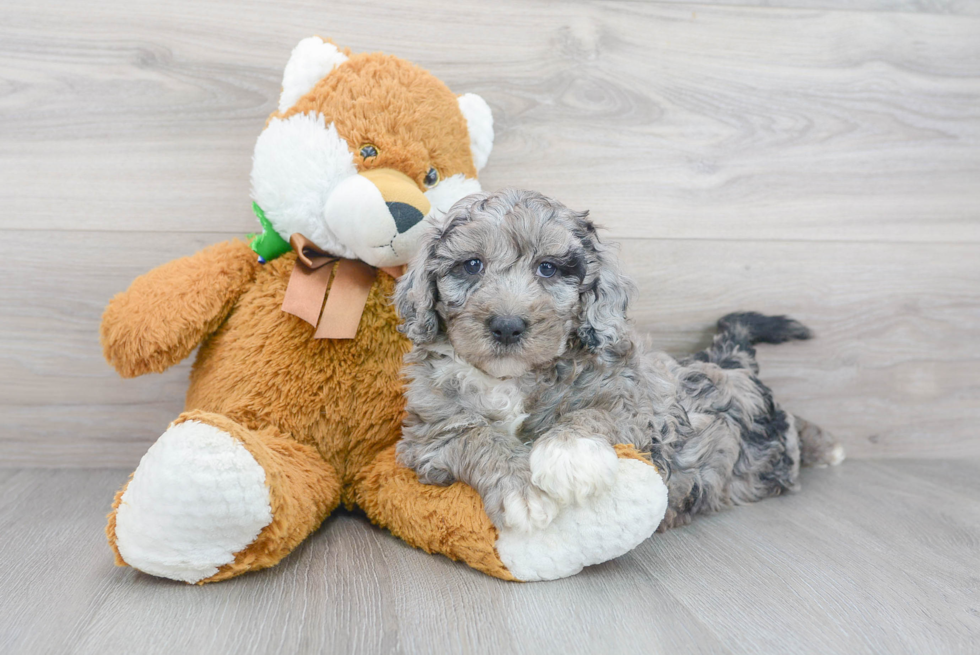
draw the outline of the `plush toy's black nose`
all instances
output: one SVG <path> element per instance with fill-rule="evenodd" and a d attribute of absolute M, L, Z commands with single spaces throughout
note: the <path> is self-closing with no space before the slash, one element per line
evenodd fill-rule
<path fill-rule="evenodd" d="M 508 345 L 518 342 L 521 338 L 525 331 L 527 326 L 525 321 L 518 317 L 514 316 L 494 316 L 488 322 L 488 326 L 493 337 L 497 342 Z"/>
<path fill-rule="evenodd" d="M 400 234 L 406 232 L 421 221 L 424 217 L 421 211 L 409 204 L 400 202 L 385 202 L 395 222 L 397 231 Z"/>

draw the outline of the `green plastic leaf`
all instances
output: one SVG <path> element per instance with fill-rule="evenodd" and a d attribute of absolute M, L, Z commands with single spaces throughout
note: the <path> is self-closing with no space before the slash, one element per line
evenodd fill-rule
<path fill-rule="evenodd" d="M 277 233 L 261 208 L 253 201 L 253 210 L 263 229 L 263 233 L 256 235 L 248 235 L 251 240 L 250 246 L 259 256 L 261 261 L 265 262 L 270 261 L 292 250 L 292 246 Z"/>

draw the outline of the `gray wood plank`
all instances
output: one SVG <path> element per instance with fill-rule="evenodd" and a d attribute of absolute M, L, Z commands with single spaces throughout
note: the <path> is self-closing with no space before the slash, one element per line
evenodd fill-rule
<path fill-rule="evenodd" d="M 743 652 L 806 652 L 811 648 L 822 652 L 971 653 L 979 643 L 980 625 L 973 609 L 980 593 L 972 577 L 977 565 L 978 498 L 946 493 L 939 479 L 928 485 L 911 485 L 885 462 L 849 462 L 838 469 L 805 472 L 802 493 L 710 517 L 691 526 L 694 538 L 679 531 L 653 543 L 663 550 L 637 550 L 651 571 L 671 570 L 670 577 L 690 582 L 671 586 L 676 596 L 709 626 L 723 625 L 726 636 L 736 633 L 733 649 Z M 960 472 L 975 472 L 974 465 L 959 465 Z"/>
<path fill-rule="evenodd" d="M 812 327 L 817 336 L 812 342 L 759 348 L 763 376 L 786 407 L 838 433 L 854 456 L 947 457 L 980 453 L 975 427 L 980 416 L 980 380 L 976 375 L 980 345 L 980 246 L 969 244 L 881 244 L 660 240 L 626 240 L 620 253 L 624 266 L 637 280 L 639 292 L 630 311 L 638 327 L 659 348 L 682 354 L 706 345 L 716 318 L 730 311 L 749 309 L 794 315 Z M 132 466 L 182 407 L 189 367 L 187 362 L 163 374 L 122 381 L 103 360 L 98 340 L 98 324 L 105 302 L 149 268 L 233 235 L 209 233 L 70 233 L 64 238 L 74 246 L 71 258 L 52 247 L 47 231 L 22 231 L 0 244 L 0 278 L 24 280 L 21 284 L 0 285 L 0 417 L 0 465 L 95 466 Z"/>
<path fill-rule="evenodd" d="M 805 470 L 803 492 L 730 510 L 649 540 L 629 555 L 561 581 L 523 585 L 496 581 L 443 558 L 413 550 L 355 514 L 338 514 L 277 568 L 202 588 L 172 583 L 113 566 L 102 532 L 104 512 L 125 470 L 0 470 L 0 556 L 10 565 L 0 568 L 0 651 L 5 653 L 72 652 L 80 653 L 451 652 L 577 653 L 606 652 L 967 653 L 977 649 L 980 621 L 975 612 L 980 592 L 974 580 L 980 539 L 980 501 L 975 494 L 948 489 L 946 478 L 977 480 L 980 460 L 929 462 L 911 485 L 906 461 L 851 461 L 837 469 Z"/>
<path fill-rule="evenodd" d="M 886 462 L 889 469 L 899 475 L 906 476 L 912 480 L 923 482 L 931 482 L 940 481 L 944 487 L 951 491 L 970 498 L 980 498 L 980 477 L 948 460 L 931 460 L 924 458 L 902 460 L 898 459 L 891 459 Z"/>
<path fill-rule="evenodd" d="M 704 0 L 700 2 L 692 2 L 688 0 L 657 0 L 658 2 L 682 5 L 696 12 L 700 10 L 700 5 L 751 7 L 762 9 L 779 8 L 865 12 L 899 12 L 980 16 L 980 4 L 975 0 Z"/>
<path fill-rule="evenodd" d="M 294 42 L 317 30 L 358 51 L 382 48 L 427 66 L 459 92 L 477 91 L 486 97 L 498 116 L 498 145 L 484 178 L 487 188 L 529 184 L 576 205 L 606 209 L 614 232 L 629 237 L 949 241 L 980 240 L 977 176 L 980 171 L 980 19 L 967 16 L 707 6 L 648 3 L 593 3 L 529 4 L 511 0 L 426 7 L 424 19 L 403 3 L 292 3 L 286 7 L 239 3 L 89 2 L 5 2 L 0 23 L 0 71 L 9 82 L 3 98 L 4 136 L 0 149 L 0 176 L 8 183 L 1 226 L 45 229 L 192 230 L 242 231 L 250 226 L 247 180 L 251 147 L 278 94 L 281 69 Z"/>

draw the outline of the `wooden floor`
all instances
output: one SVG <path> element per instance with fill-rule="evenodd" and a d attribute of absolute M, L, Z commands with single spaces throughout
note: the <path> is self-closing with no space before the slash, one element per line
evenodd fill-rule
<path fill-rule="evenodd" d="M 158 0 L 3 0 L 0 9 L 0 653 L 473 653 L 980 653 L 980 176 L 980 3 L 975 0 L 777 0 L 493 2 Z M 101 529 L 113 492 L 181 407 L 190 363 L 138 380 L 121 380 L 102 359 L 97 326 L 107 300 L 153 266 L 256 229 L 247 192 L 252 147 L 278 97 L 282 68 L 295 42 L 315 33 L 356 51 L 384 50 L 427 67 L 458 93 L 479 92 L 494 110 L 497 139 L 482 181 L 487 190 L 513 185 L 539 189 L 591 214 L 622 247 L 622 260 L 640 288 L 631 316 L 663 348 L 678 353 L 702 346 L 716 317 L 737 309 L 793 314 L 815 329 L 815 341 L 759 349 L 763 375 L 786 407 L 838 433 L 852 457 L 841 469 L 805 472 L 805 492 L 710 518 L 647 542 L 630 555 L 560 582 L 508 585 L 408 547 L 353 515 L 338 516 L 276 569 L 204 588 L 181 586 L 113 567 Z"/>
<path fill-rule="evenodd" d="M 590 653 L 964 653 L 980 653 L 980 459 L 951 461 L 852 461 L 836 469 L 805 470 L 803 492 L 726 512 L 649 540 L 627 556 L 561 581 L 523 584 L 498 581 L 443 558 L 414 550 L 355 515 L 338 515 L 276 568 L 200 588 L 115 568 L 101 531 L 106 506 L 126 470 L 0 470 L 0 653 L 7 655 L 54 653 L 98 654 L 249 653 L 509 653 L 535 655 Z"/>

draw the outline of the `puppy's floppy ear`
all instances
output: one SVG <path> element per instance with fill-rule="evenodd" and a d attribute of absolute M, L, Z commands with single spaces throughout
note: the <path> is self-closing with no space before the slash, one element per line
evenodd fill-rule
<path fill-rule="evenodd" d="M 441 240 L 448 236 L 454 228 L 470 220 L 469 210 L 474 204 L 486 200 L 490 194 L 480 192 L 463 197 L 452 206 L 443 218 L 442 226 L 430 227 L 420 240 L 419 248 L 409 265 L 408 272 L 400 278 L 395 290 L 394 305 L 403 322 L 398 329 L 417 345 L 433 342 L 438 333 L 440 325 L 439 316 L 435 308 L 438 301 L 437 276 L 438 265 L 437 248 Z"/>
<path fill-rule="evenodd" d="M 409 265 L 408 272 L 399 279 L 395 291 L 395 308 L 403 322 L 398 329 L 415 344 L 423 344 L 433 341 L 439 330 L 439 321 L 435 306 L 437 299 L 436 276 L 433 267 L 435 250 L 441 230 L 431 229 L 422 238 L 419 250 Z"/>
<path fill-rule="evenodd" d="M 588 211 L 575 214 L 576 229 L 575 233 L 581 242 L 588 258 L 587 273 L 580 292 L 579 326 L 577 332 L 580 342 L 592 352 L 609 351 L 613 354 L 624 354 L 630 345 L 626 314 L 630 299 L 635 289 L 631 280 L 621 273 L 615 258 L 609 247 L 599 242 L 594 224 L 588 218 Z"/>

